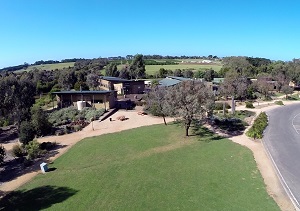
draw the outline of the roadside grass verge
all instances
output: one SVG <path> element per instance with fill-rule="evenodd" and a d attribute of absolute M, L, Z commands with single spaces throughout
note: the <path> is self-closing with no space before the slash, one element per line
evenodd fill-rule
<path fill-rule="evenodd" d="M 116 133 L 103 135 L 82 140 L 55 161 L 49 167 L 57 170 L 44 174 L 40 174 L 31 181 L 10 195 L 0 202 L 0 207 L 12 209 L 19 208 L 30 210 L 44 209 L 55 210 L 239 210 L 280 210 L 275 202 L 267 193 L 261 176 L 257 168 L 252 154 L 249 149 L 217 136 L 204 128 L 199 128 L 192 136 L 185 138 L 184 129 L 175 124 L 166 126 L 162 125 L 148 126 Z M 28 194 L 20 193 L 29 193 L 36 197 L 27 198 Z M 58 193 L 58 199 L 53 193 Z M 46 187 L 46 191 L 40 191 Z"/>

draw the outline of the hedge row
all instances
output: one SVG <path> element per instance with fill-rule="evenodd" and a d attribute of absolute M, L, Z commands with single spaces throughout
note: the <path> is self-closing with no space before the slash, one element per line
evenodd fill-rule
<path fill-rule="evenodd" d="M 257 139 L 255 138 L 261 139 L 263 137 L 263 133 L 268 124 L 268 120 L 267 116 L 265 112 L 263 112 L 259 114 L 259 115 L 255 120 L 251 128 L 247 131 L 246 135 L 252 138 Z"/>

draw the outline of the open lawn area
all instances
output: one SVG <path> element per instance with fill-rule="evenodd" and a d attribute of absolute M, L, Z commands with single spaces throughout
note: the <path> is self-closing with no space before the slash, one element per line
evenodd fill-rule
<path fill-rule="evenodd" d="M 84 139 L 56 160 L 49 166 L 54 170 L 44 174 L 40 174 L 31 181 L 0 202 L 0 208 L 11 210 L 18 208 L 22 210 L 38 210 L 42 209 L 57 210 L 232 210 L 280 210 L 275 202 L 267 193 L 262 179 L 250 150 L 230 141 L 211 134 L 208 130 L 201 128 L 195 131 L 193 136 L 184 138 L 184 129 L 174 124 L 169 126 L 159 125 L 150 126 Z"/>
<path fill-rule="evenodd" d="M 24 69 L 16 71 L 16 72 L 29 71 L 34 70 L 32 69 L 36 68 L 40 70 L 50 70 L 61 69 L 65 68 L 72 67 L 74 66 L 75 62 L 68 62 L 64 63 L 48 64 L 37 65 L 33 65 L 28 67 L 26 70 Z"/>
<path fill-rule="evenodd" d="M 179 64 L 177 65 L 147 65 L 145 66 L 146 70 L 146 73 L 150 75 L 154 75 L 158 73 L 159 69 L 162 68 L 169 70 L 173 70 L 180 69 L 182 70 L 187 69 L 191 69 L 194 71 L 210 69 L 211 68 L 215 70 L 215 71 L 219 71 L 222 67 L 222 65 L 214 64 Z M 124 65 L 118 65 L 118 70 L 121 70 Z"/>
<path fill-rule="evenodd" d="M 222 65 L 206 64 L 179 64 L 177 65 L 146 65 L 146 73 L 149 74 L 156 74 L 159 70 L 160 68 L 169 69 L 167 70 L 171 70 L 182 69 L 180 70 L 187 69 L 192 69 L 195 71 L 209 69 L 211 68 L 215 70 L 215 71 L 219 71 L 222 67 Z"/>

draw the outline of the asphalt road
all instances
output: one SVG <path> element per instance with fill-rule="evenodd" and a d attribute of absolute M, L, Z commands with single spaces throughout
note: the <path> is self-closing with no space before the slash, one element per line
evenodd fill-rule
<path fill-rule="evenodd" d="M 300 208 L 300 104 L 293 104 L 295 105 L 283 106 L 272 110 L 267 112 L 269 119 L 269 125 L 265 132 L 264 140 L 264 144 L 266 149 L 269 153 L 277 170 L 282 183 L 288 194 L 296 207 Z"/>

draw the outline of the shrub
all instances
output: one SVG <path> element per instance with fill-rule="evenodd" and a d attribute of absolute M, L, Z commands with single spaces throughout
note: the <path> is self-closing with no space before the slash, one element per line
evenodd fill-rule
<path fill-rule="evenodd" d="M 32 160 L 42 155 L 43 153 L 44 155 L 44 151 L 40 149 L 40 144 L 36 141 L 38 140 L 32 140 L 34 141 L 30 141 L 25 147 L 25 149 L 27 153 L 27 158 L 28 160 Z"/>
<path fill-rule="evenodd" d="M 80 125 L 74 125 L 73 128 L 75 132 L 80 131 L 82 130 L 82 126 Z"/>
<path fill-rule="evenodd" d="M 35 136 L 35 132 L 34 128 L 30 122 L 24 121 L 23 121 L 20 126 L 20 130 L 19 137 L 20 142 L 24 144 L 25 145 L 26 145 L 31 141 L 33 140 Z"/>
<path fill-rule="evenodd" d="M 214 106 L 214 110 L 223 110 L 223 103 L 219 102 L 216 102 Z M 225 109 L 230 109 L 231 107 L 226 101 L 225 105 Z"/>
<path fill-rule="evenodd" d="M 252 138 L 257 139 L 255 138 L 261 139 L 263 137 L 263 133 L 268 124 L 268 120 L 267 116 L 265 112 L 263 112 L 259 114 L 259 115 L 255 120 L 251 128 L 247 131 L 246 135 Z"/>
<path fill-rule="evenodd" d="M 50 123 L 54 125 L 55 126 L 63 125 L 63 124 L 71 122 L 71 120 L 74 120 L 75 118 L 79 113 L 79 112 L 76 107 L 72 106 L 72 107 L 65 108 L 55 111 L 50 114 L 48 119 Z"/>
<path fill-rule="evenodd" d="M 1 166 L 4 162 L 4 160 L 6 156 L 6 152 L 3 146 L 1 144 L 0 147 L 0 164 Z"/>
<path fill-rule="evenodd" d="M 256 108 L 254 107 L 252 102 L 246 102 L 246 108 Z"/>
<path fill-rule="evenodd" d="M 35 106 L 34 105 L 31 109 L 31 122 L 34 128 L 37 135 L 37 136 L 41 136 L 49 134 L 51 131 L 51 127 L 52 127 L 50 122 L 48 121 L 46 113 L 39 107 Z"/>
<path fill-rule="evenodd" d="M 274 103 L 277 105 L 284 105 L 283 101 L 275 101 Z"/>
<path fill-rule="evenodd" d="M 53 124 L 54 126 L 58 126 L 68 124 L 74 121 L 80 120 L 87 119 L 88 121 L 92 119 L 99 119 L 99 117 L 106 111 L 103 109 L 96 110 L 95 108 L 84 108 L 83 110 L 79 111 L 78 111 L 76 107 L 70 107 L 68 108 L 64 108 L 57 111 L 55 111 L 49 115 L 49 122 Z"/>
<path fill-rule="evenodd" d="M 24 151 L 21 145 L 19 144 L 15 144 L 12 149 L 12 153 L 14 157 L 23 157 L 24 153 Z"/>
<path fill-rule="evenodd" d="M 53 149 L 57 146 L 57 143 L 55 142 L 43 142 L 40 144 L 40 148 L 41 150 L 45 150 L 49 151 Z"/>

